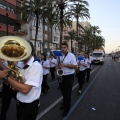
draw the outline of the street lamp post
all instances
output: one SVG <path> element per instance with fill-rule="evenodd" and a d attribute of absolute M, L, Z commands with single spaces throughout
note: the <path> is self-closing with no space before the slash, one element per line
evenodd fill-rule
<path fill-rule="evenodd" d="M 9 32 L 8 27 L 8 13 L 6 13 L 6 29 L 7 37 Z"/>

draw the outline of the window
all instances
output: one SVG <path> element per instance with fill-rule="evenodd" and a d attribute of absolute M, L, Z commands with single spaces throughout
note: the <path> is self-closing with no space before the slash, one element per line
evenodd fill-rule
<path fill-rule="evenodd" d="M 48 29 L 48 26 L 46 24 L 45 26 L 45 31 L 49 30 Z"/>
<path fill-rule="evenodd" d="M 44 36 L 46 41 L 48 39 L 48 35 L 46 34 Z"/>
<path fill-rule="evenodd" d="M 55 33 L 58 34 L 58 28 L 55 27 Z"/>
<path fill-rule="evenodd" d="M 58 41 L 58 37 L 54 36 L 54 41 L 57 42 Z"/>
<path fill-rule="evenodd" d="M 44 46 L 46 48 L 48 48 L 48 43 L 45 43 Z"/>
<path fill-rule="evenodd" d="M 49 32 L 51 32 L 51 27 L 49 27 Z"/>

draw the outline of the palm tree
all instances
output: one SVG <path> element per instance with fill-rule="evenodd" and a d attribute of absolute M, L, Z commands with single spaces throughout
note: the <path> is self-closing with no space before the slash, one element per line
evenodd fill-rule
<path fill-rule="evenodd" d="M 103 36 L 96 36 L 96 48 L 100 48 L 105 46 L 105 38 L 104 40 Z"/>
<path fill-rule="evenodd" d="M 84 41 L 84 44 L 85 44 L 85 51 L 89 51 L 90 49 L 92 49 L 92 28 L 91 28 L 91 25 L 88 27 L 86 27 L 83 34 L 81 34 L 82 39 Z M 88 48 L 88 49 L 87 49 Z M 87 49 L 87 50 L 86 49 Z"/>
<path fill-rule="evenodd" d="M 72 31 L 69 31 L 67 36 L 64 36 L 64 39 L 67 40 L 71 40 L 71 53 L 72 51 L 72 40 L 75 40 L 76 39 L 76 35 L 77 35 L 75 30 L 70 30 Z"/>
<path fill-rule="evenodd" d="M 47 4 L 47 0 L 33 0 L 27 1 L 29 0 L 24 0 L 22 9 L 23 17 L 25 20 L 29 21 L 33 19 L 34 17 L 36 21 L 36 27 L 35 40 L 34 44 L 35 50 L 36 52 L 36 44 L 38 33 L 38 27 L 39 21 L 41 18 L 45 18 L 46 8 L 45 8 Z"/>
<path fill-rule="evenodd" d="M 89 9 L 86 7 L 89 6 L 88 2 L 83 0 L 78 1 L 80 2 L 74 4 L 71 10 L 72 13 L 71 14 L 76 18 L 77 22 L 76 26 L 77 30 L 77 39 L 78 39 L 78 30 L 79 18 L 84 19 L 85 18 L 89 19 L 87 18 L 90 18 Z M 78 40 L 77 40 L 77 41 L 78 41 Z"/>
<path fill-rule="evenodd" d="M 92 26 L 91 29 L 92 27 L 92 31 L 94 35 L 94 42 L 93 51 L 96 47 L 96 33 L 98 36 L 101 32 L 101 31 L 98 26 Z"/>

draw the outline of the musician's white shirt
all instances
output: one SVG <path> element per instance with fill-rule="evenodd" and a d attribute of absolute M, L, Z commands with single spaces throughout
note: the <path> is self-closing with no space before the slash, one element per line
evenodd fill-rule
<path fill-rule="evenodd" d="M 46 58 L 46 61 L 42 60 L 41 60 L 40 64 L 43 66 L 51 68 L 50 67 L 49 59 L 48 61 Z M 43 75 L 45 75 L 49 73 L 49 69 L 43 68 Z"/>
<path fill-rule="evenodd" d="M 50 65 L 50 67 L 55 67 L 57 63 L 57 60 L 55 58 L 51 58 L 49 59 Z M 52 62 L 52 63 L 51 64 L 51 62 Z M 53 65 L 53 63 L 54 63 L 54 64 Z"/>
<path fill-rule="evenodd" d="M 22 102 L 25 103 L 30 103 L 34 101 L 35 100 L 40 98 L 41 90 L 41 86 L 43 78 L 43 70 L 41 65 L 37 61 L 33 62 L 34 61 L 34 57 L 33 57 L 26 63 L 30 66 L 26 69 L 21 69 L 20 71 L 22 75 L 24 80 L 24 84 L 31 85 L 32 85 L 32 89 L 26 94 L 24 94 L 20 92 L 17 93 L 17 99 Z"/>
<path fill-rule="evenodd" d="M 90 63 L 91 65 L 92 61 L 90 57 L 85 59 L 87 59 L 87 68 L 90 68 Z"/>
<path fill-rule="evenodd" d="M 87 66 L 88 59 L 86 59 L 79 61 L 78 59 L 77 62 L 78 64 L 80 62 L 82 64 L 86 64 Z M 86 67 L 82 65 L 81 64 L 79 70 L 82 71 L 83 71 L 88 67 Z"/>
<path fill-rule="evenodd" d="M 75 54 L 73 54 L 69 52 L 68 53 L 66 56 L 66 58 L 63 54 L 63 56 L 60 56 L 60 60 L 61 62 L 64 61 L 62 62 L 68 65 L 70 64 L 77 65 L 76 59 L 74 55 Z M 67 67 L 62 67 L 63 72 L 64 70 L 64 75 L 66 75 L 73 74 L 75 71 L 75 69 L 71 69 Z M 65 59 L 63 58 L 65 57 Z"/>

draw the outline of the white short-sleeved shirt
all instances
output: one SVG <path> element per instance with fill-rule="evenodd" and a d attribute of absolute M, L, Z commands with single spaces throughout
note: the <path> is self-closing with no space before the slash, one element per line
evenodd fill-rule
<path fill-rule="evenodd" d="M 84 71 L 87 67 L 86 67 L 82 65 L 81 64 L 79 69 L 80 71 Z M 82 64 L 86 64 L 87 66 L 87 61 L 89 60 L 85 59 L 83 60 L 81 60 L 80 63 Z M 79 60 L 77 60 L 77 63 L 79 63 Z"/>
<path fill-rule="evenodd" d="M 43 70 L 41 65 L 36 61 L 34 63 L 34 57 L 30 57 L 32 58 L 27 62 L 27 65 L 29 65 L 29 67 L 25 69 L 20 69 L 21 74 L 22 74 L 24 80 L 24 84 L 31 85 L 32 87 L 30 91 L 28 93 L 24 94 L 20 92 L 17 93 L 17 99 L 22 102 L 25 103 L 30 103 L 34 101 L 35 100 L 40 98 L 41 90 L 41 86 L 43 78 Z"/>
<path fill-rule="evenodd" d="M 49 67 L 50 68 L 49 60 L 44 61 L 43 59 L 40 63 L 42 66 Z M 49 69 L 43 68 L 43 75 L 45 75 L 49 73 Z"/>
<path fill-rule="evenodd" d="M 21 69 L 24 67 L 24 63 L 22 61 L 18 61 L 17 66 L 20 70 Z"/>
<path fill-rule="evenodd" d="M 77 65 L 76 59 L 74 55 L 75 54 L 73 54 L 69 52 L 68 53 L 66 56 L 66 58 L 63 54 L 63 56 L 60 56 L 60 61 L 68 65 L 70 64 Z M 65 75 L 73 74 L 75 71 L 75 69 L 71 69 L 67 67 L 63 67 L 61 68 L 64 72 L 64 76 Z M 63 58 L 65 57 L 65 59 Z M 63 59 L 64 59 L 64 60 L 63 61 Z"/>
<path fill-rule="evenodd" d="M 50 65 L 50 67 L 55 67 L 57 63 L 57 60 L 55 58 L 51 58 L 49 59 Z M 51 62 L 52 62 L 52 63 L 51 64 Z M 53 63 L 54 63 L 54 64 L 53 65 Z"/>
<path fill-rule="evenodd" d="M 90 68 L 91 61 L 92 63 L 90 56 L 89 59 L 87 58 L 86 57 L 87 61 L 87 68 Z"/>

